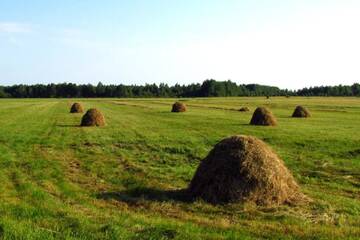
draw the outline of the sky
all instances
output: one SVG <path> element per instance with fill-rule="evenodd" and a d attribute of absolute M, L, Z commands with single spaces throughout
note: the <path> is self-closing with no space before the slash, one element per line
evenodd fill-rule
<path fill-rule="evenodd" d="M 80 84 L 96 84 L 100 81 L 105 84 L 139 84 L 152 83 L 185 84 L 201 82 L 206 79 L 231 80 L 240 84 L 255 83 L 275 86 L 291 89 L 323 85 L 352 84 L 360 81 L 360 0 L 126 0 L 31 0 L 0 0 L 0 85 L 73 82 Z"/>

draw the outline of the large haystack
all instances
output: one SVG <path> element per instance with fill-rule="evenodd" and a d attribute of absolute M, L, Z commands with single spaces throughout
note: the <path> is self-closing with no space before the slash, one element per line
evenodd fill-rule
<path fill-rule="evenodd" d="M 251 110 L 247 107 L 242 107 L 238 110 L 241 112 L 247 112 Z"/>
<path fill-rule="evenodd" d="M 293 177 L 280 158 L 262 141 L 254 137 L 244 136 L 240 135 L 227 138 L 218 143 L 205 159 L 201 163 L 196 172 L 188 188 L 189 194 L 194 198 L 200 198 L 206 201 L 214 204 L 218 203 L 241 202 L 253 202 L 259 205 L 267 206 L 285 204 L 297 204 L 307 199 L 300 191 L 299 187 Z"/>
<path fill-rule="evenodd" d="M 175 102 L 172 107 L 172 112 L 185 112 L 186 110 L 186 105 L 183 103 L 179 102 Z"/>
<path fill-rule="evenodd" d="M 79 103 L 75 103 L 71 106 L 70 113 L 83 113 L 84 109 L 83 111 L 83 106 Z"/>
<path fill-rule="evenodd" d="M 82 116 L 81 126 L 104 126 L 105 124 L 105 119 L 101 112 L 99 110 L 95 109 L 89 109 L 83 117 Z"/>
<path fill-rule="evenodd" d="M 311 117 L 311 113 L 309 112 L 307 108 L 304 107 L 299 105 L 299 106 L 296 107 L 293 113 L 292 117 L 300 118 L 304 118 Z"/>
<path fill-rule="evenodd" d="M 270 110 L 264 107 L 258 107 L 255 111 L 250 122 L 251 125 L 256 125 L 271 126 L 275 126 L 277 125 L 277 121 L 276 119 Z"/>

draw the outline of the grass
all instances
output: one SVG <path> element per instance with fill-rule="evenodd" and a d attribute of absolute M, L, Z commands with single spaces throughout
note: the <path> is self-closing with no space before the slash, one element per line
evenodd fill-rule
<path fill-rule="evenodd" d="M 100 128 L 79 128 L 81 114 L 68 114 L 72 100 L 54 99 L 0 100 L 0 217 L 0 239 L 320 239 L 360 239 L 360 98 L 282 98 L 226 98 L 184 99 L 189 108 L 187 113 L 170 113 L 171 105 L 176 99 L 80 99 L 86 108 L 95 107 L 100 109 L 106 117 L 107 126 Z M 181 200 L 175 190 L 186 188 L 200 161 L 218 141 L 225 137 L 237 134 L 253 135 L 262 139 L 274 149 L 285 162 L 301 186 L 304 193 L 314 200 L 308 206 L 265 208 L 247 204 L 233 204 L 214 206 L 201 201 L 187 202 Z M 275 127 L 260 127 L 248 125 L 253 110 L 260 105 L 268 106 L 278 119 L 279 125 Z M 304 104 L 314 116 L 308 119 L 294 119 L 289 117 L 297 104 Z M 234 111 L 242 106 L 248 106 L 252 111 L 246 113 Z"/>

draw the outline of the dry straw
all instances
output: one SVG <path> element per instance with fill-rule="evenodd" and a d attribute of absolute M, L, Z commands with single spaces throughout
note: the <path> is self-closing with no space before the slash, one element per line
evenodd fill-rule
<path fill-rule="evenodd" d="M 304 107 L 299 105 L 299 106 L 296 107 L 293 113 L 292 117 L 301 118 L 306 118 L 311 117 L 311 113 L 309 112 L 307 108 Z"/>
<path fill-rule="evenodd" d="M 201 163 L 196 172 L 189 186 L 188 191 L 193 198 L 200 198 L 213 204 L 235 202 L 253 202 L 259 205 L 268 206 L 286 204 L 297 204 L 306 201 L 308 198 L 300 192 L 300 189 L 289 170 L 285 166 L 283 161 L 262 141 L 254 137 L 238 135 L 227 138 L 218 143 Z"/>
<path fill-rule="evenodd" d="M 277 125 L 277 121 L 276 119 L 270 110 L 264 107 L 258 107 L 255 111 L 250 122 L 251 125 L 256 125 L 271 126 L 275 126 Z"/>
<path fill-rule="evenodd" d="M 172 112 L 185 112 L 187 109 L 185 104 L 180 102 L 175 102 L 172 107 Z"/>
<path fill-rule="evenodd" d="M 105 119 L 103 115 L 99 110 L 95 109 L 89 109 L 83 117 L 82 116 L 81 126 L 104 126 L 105 124 Z"/>
<path fill-rule="evenodd" d="M 83 106 L 79 103 L 75 103 L 71 106 L 70 113 L 83 113 L 84 109 L 83 111 Z"/>

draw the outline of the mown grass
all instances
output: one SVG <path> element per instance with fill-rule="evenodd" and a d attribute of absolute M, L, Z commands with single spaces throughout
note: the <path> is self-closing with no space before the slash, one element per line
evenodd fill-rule
<path fill-rule="evenodd" d="M 86 108 L 97 107 L 104 113 L 108 126 L 101 128 L 79 128 L 81 114 L 68 114 L 70 105 L 74 100 L 65 99 L 13 100 L 0 100 L 0 239 L 320 239 L 360 239 L 360 98 L 282 98 L 230 98 L 184 99 L 190 111 L 184 113 L 170 113 L 171 105 L 176 99 L 80 99 Z M 253 135 L 263 139 L 279 154 L 300 184 L 304 193 L 314 200 L 308 206 L 265 208 L 247 204 L 234 204 L 215 206 L 200 201 L 190 202 L 184 201 L 177 190 L 186 188 L 199 162 L 218 141 L 227 136 L 237 134 Z M 248 124 L 253 110 L 260 105 L 269 106 L 278 119 L 279 127 L 255 127 Z M 297 119 L 289 118 L 296 104 L 304 104 L 314 115 L 308 119 Z M 246 113 L 235 111 L 242 106 L 249 106 L 252 112 Z"/>

